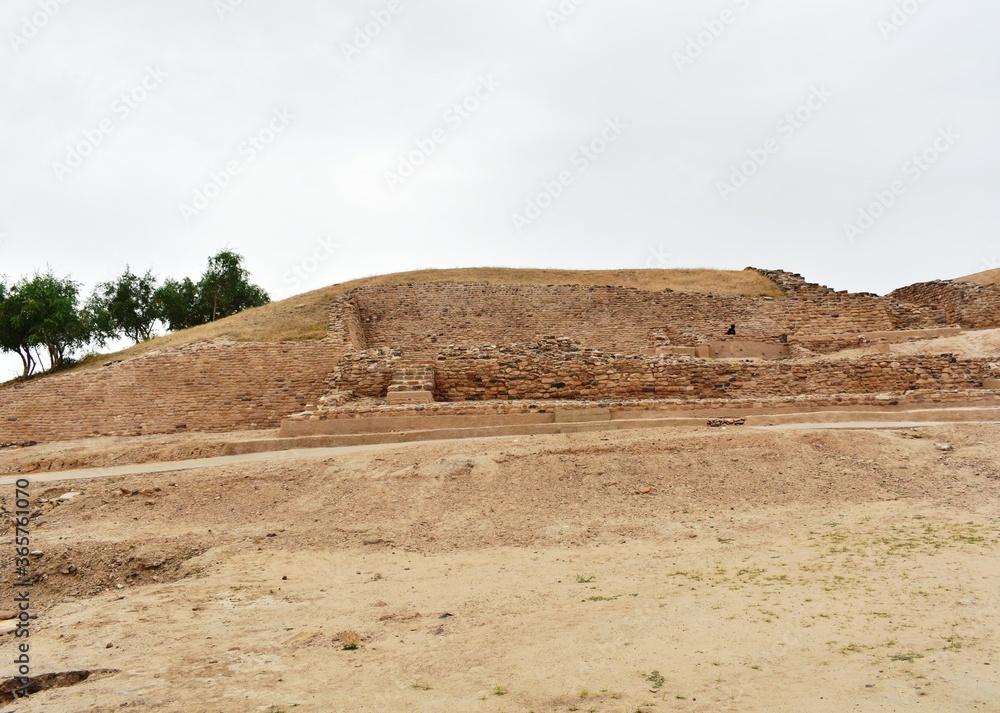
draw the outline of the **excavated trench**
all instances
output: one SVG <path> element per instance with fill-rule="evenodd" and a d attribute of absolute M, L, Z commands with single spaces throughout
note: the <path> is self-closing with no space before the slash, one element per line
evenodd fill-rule
<path fill-rule="evenodd" d="M 0 683 L 0 703 L 10 703 L 22 696 L 18 692 L 26 688 L 26 694 L 30 695 L 50 689 L 73 686 L 88 680 L 108 677 L 120 672 L 115 669 L 96 669 L 43 674 L 29 678 L 26 687 L 20 678 L 9 678 Z"/>

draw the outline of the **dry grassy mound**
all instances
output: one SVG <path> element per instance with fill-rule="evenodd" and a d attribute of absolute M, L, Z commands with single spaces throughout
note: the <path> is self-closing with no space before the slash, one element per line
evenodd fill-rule
<path fill-rule="evenodd" d="M 1000 285 L 1000 268 L 990 270 L 959 278 L 959 282 L 970 282 L 987 285 Z"/>
<path fill-rule="evenodd" d="M 437 270 L 431 269 L 368 277 L 323 288 L 247 311 L 213 323 L 174 333 L 146 342 L 112 355 L 102 355 L 85 360 L 77 368 L 88 368 L 102 364 L 111 359 L 130 359 L 147 351 L 220 338 L 242 341 L 268 342 L 319 339 L 326 335 L 331 301 L 336 297 L 362 285 L 394 285 L 412 283 L 486 283 L 512 285 L 538 285 L 563 284 L 625 286 L 651 291 L 672 290 L 749 297 L 785 297 L 777 285 L 755 271 L 729 271 L 704 269 L 594 270 L 585 271 L 565 270 L 494 268 L 460 268 Z"/>

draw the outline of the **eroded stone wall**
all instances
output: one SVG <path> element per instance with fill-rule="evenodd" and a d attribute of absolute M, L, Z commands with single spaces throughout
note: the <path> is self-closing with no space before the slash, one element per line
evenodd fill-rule
<path fill-rule="evenodd" d="M 0 441 L 36 440 L 41 442 L 102 435 L 137 435 L 183 431 L 224 431 L 278 427 L 282 417 L 315 402 L 327 389 L 331 368 L 347 350 L 328 339 L 304 342 L 263 343 L 208 342 L 159 351 L 101 368 L 48 376 L 0 389 Z"/>
<path fill-rule="evenodd" d="M 918 306 L 934 316 L 941 324 L 956 324 L 972 329 L 1000 328 L 1000 286 L 952 281 L 933 281 L 913 285 L 896 290 L 887 297 L 892 300 Z"/>
<path fill-rule="evenodd" d="M 212 342 L 162 350 L 103 368 L 50 376 L 0 389 L 0 441 L 69 439 L 94 435 L 130 435 L 190 431 L 222 431 L 271 427 L 328 393 L 332 404 L 356 397 L 384 397 L 394 374 L 414 363 L 434 363 L 437 398 L 452 401 L 554 399 L 735 399 L 919 391 L 977 389 L 983 384 L 984 363 L 943 357 L 865 357 L 853 360 L 822 361 L 722 362 L 667 355 L 639 357 L 639 353 L 670 345 L 698 347 L 727 341 L 756 341 L 769 345 L 788 343 L 793 356 L 859 345 L 856 334 L 957 324 L 970 328 L 1000 327 L 1000 287 L 949 282 L 922 283 L 883 297 L 835 292 L 787 272 L 761 271 L 787 290 L 790 299 L 754 299 L 600 286 L 511 286 L 480 284 L 435 284 L 361 287 L 332 303 L 330 329 L 325 340 L 275 344 Z M 724 336 L 731 323 L 737 324 L 736 336 Z"/>
<path fill-rule="evenodd" d="M 777 343 L 783 335 L 856 333 L 897 329 L 888 309 L 889 300 L 872 296 L 830 292 L 821 294 L 808 291 L 797 297 L 785 300 L 739 298 L 675 292 L 649 292 L 631 288 L 596 286 L 521 286 L 478 284 L 423 284 L 392 286 L 368 286 L 355 289 L 345 298 L 357 303 L 369 348 L 399 347 L 408 358 L 433 357 L 445 345 L 497 345 L 529 342 L 549 337 L 571 337 L 586 346 L 616 353 L 637 354 L 643 349 L 668 344 L 691 346 L 725 340 L 730 323 L 738 325 L 735 339 Z M 908 314 L 911 322 L 920 322 L 920 315 Z M 928 318 L 926 326 L 937 325 Z"/>
<path fill-rule="evenodd" d="M 520 345 L 443 348 L 435 361 L 436 398 L 440 401 L 546 399 L 596 400 L 620 398 L 659 398 L 700 399 L 872 393 L 900 393 L 911 390 L 969 389 L 981 387 L 989 368 L 988 360 L 957 359 L 950 356 L 865 357 L 852 360 L 820 361 L 707 361 L 687 357 L 619 355 L 583 348 L 565 339 Z M 334 388 L 351 392 L 354 397 L 382 397 L 394 371 L 404 362 L 398 352 L 373 351 L 346 356 L 339 364 Z"/>

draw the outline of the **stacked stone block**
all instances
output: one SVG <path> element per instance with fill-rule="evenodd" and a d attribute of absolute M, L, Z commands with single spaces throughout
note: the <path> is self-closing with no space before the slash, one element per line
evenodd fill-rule
<path fill-rule="evenodd" d="M 455 346 L 443 349 L 435 364 L 435 393 L 440 401 L 536 400 L 587 400 L 649 398 L 667 398 L 687 400 L 730 398 L 763 398 L 786 395 L 824 395 L 979 389 L 992 374 L 989 359 L 958 359 L 949 355 L 892 357 L 880 356 L 831 361 L 710 361 L 680 356 L 617 355 L 581 347 L 565 350 L 565 342 L 547 340 L 535 343 L 500 346 L 465 347 Z M 375 351 L 347 356 L 338 366 L 337 389 L 349 390 L 358 397 L 379 398 L 387 394 L 380 385 L 391 380 L 400 360 Z"/>
<path fill-rule="evenodd" d="M 918 306 L 936 317 L 941 323 L 958 324 L 971 329 L 983 329 L 1000 327 L 1000 286 L 943 280 L 915 284 L 896 290 L 888 295 L 889 299 Z"/>
<path fill-rule="evenodd" d="M 386 402 L 390 404 L 413 403 L 428 403 L 434 401 L 435 383 L 435 367 L 431 364 L 411 364 L 398 367 L 394 372 L 392 379 L 387 389 Z"/>

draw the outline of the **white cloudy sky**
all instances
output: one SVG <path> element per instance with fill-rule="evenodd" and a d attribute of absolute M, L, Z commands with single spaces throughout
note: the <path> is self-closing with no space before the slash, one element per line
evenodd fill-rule
<path fill-rule="evenodd" d="M 47 265 L 82 282 L 86 290 L 125 267 L 178 276 L 199 274 L 208 255 L 228 245 L 246 255 L 255 279 L 278 297 L 364 275 L 418 268 L 487 265 L 581 268 L 768 266 L 789 269 L 841 289 L 883 292 L 918 280 L 963 275 L 998 265 L 1000 46 L 995 40 L 1000 8 L 993 0 L 906 0 L 911 15 L 892 15 L 897 0 L 564 0 L 535 0 L 355 0 L 335 3 L 316 0 L 175 0 L 155 3 L 102 0 L 5 0 L 0 15 L 0 273 L 12 279 Z M 849 241 L 844 226 L 896 182 L 898 194 L 865 231 Z M 435 134 L 442 141 L 402 185 L 389 187 L 387 173 Z M 528 226 L 512 219 L 561 175 L 572 179 Z M 768 145 L 767 161 L 736 191 L 719 190 L 739 165 Z M 181 216 L 199 189 L 214 195 L 196 215 Z M 359 37 L 375 13 L 392 18 L 374 37 Z M 598 139 L 609 121 L 625 128 L 606 132 L 609 144 Z M 701 52 L 693 61 L 678 60 L 689 46 Z M 464 119 L 451 108 L 468 99 Z M 589 159 L 579 149 L 595 142 Z"/>

